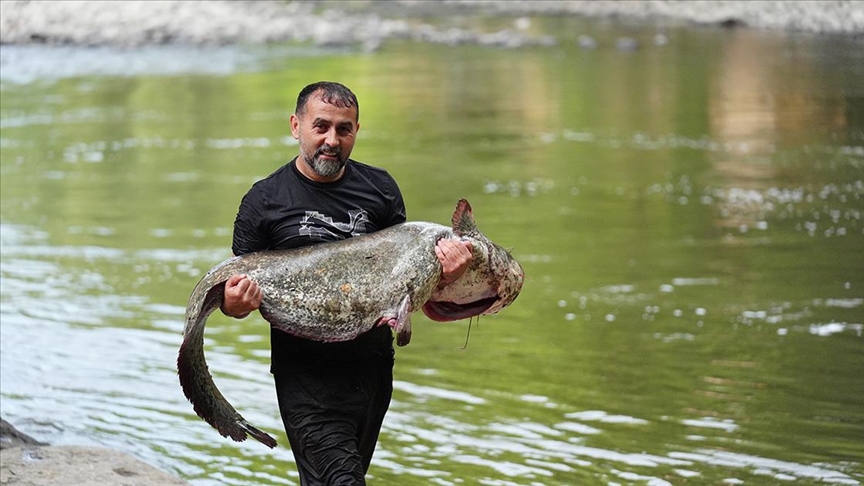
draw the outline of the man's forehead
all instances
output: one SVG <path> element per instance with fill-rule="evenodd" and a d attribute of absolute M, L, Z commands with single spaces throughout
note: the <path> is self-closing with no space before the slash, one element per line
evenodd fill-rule
<path fill-rule="evenodd" d="M 319 120 L 326 120 L 335 123 L 342 123 L 346 122 L 355 123 L 357 118 L 357 108 L 352 106 L 342 107 L 330 103 L 323 99 L 321 95 L 313 95 L 307 102 L 305 109 L 305 115 L 312 119 Z"/>

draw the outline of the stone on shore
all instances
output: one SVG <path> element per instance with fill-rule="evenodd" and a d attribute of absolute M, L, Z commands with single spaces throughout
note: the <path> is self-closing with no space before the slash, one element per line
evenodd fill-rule
<path fill-rule="evenodd" d="M 189 486 L 186 482 L 171 476 L 127 454 L 105 448 L 86 446 L 49 446 L 21 432 L 4 420 L 0 418 L 0 485 L 8 486 Z"/>
<path fill-rule="evenodd" d="M 490 15 L 570 15 L 594 18 L 615 18 L 641 22 L 736 26 L 817 33 L 864 34 L 864 1 L 836 0 L 764 1 L 720 0 L 698 2 L 690 0 L 567 0 L 443 0 L 439 2 L 421 2 L 406 0 L 321 2 L 299 1 L 278 1 L 88 0 L 3 0 L 0 4 L 0 43 L 132 47 L 158 44 L 221 45 L 244 43 L 299 42 L 323 46 L 360 45 L 371 52 L 388 39 L 411 39 L 416 41 L 451 45 L 472 44 L 510 48 L 537 45 L 556 45 L 553 37 L 528 35 L 518 25 L 494 32 L 483 32 L 454 23 L 434 26 L 422 21 L 425 15 L 458 19 L 461 12 Z"/>
<path fill-rule="evenodd" d="M 19 486 L 66 486 L 70 485 L 85 486 L 181 486 L 189 484 L 165 473 L 124 453 L 103 448 L 79 446 L 19 446 L 0 450 L 0 485 Z"/>

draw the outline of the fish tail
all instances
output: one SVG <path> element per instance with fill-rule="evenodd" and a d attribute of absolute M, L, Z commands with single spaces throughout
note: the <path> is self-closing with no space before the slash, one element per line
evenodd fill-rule
<path fill-rule="evenodd" d="M 203 359 L 203 351 L 199 351 L 198 347 L 184 340 L 181 345 L 177 360 L 178 377 L 184 394 L 193 406 L 195 413 L 211 425 L 222 432 L 215 418 L 217 414 L 213 402 L 215 395 L 213 391 L 215 386 L 205 364 L 203 370 L 200 364 Z"/>
<path fill-rule="evenodd" d="M 241 419 L 238 424 L 248 435 L 272 449 L 277 446 L 277 441 L 273 437 L 250 424 L 241 417 Z"/>
<path fill-rule="evenodd" d="M 224 437 L 228 437 L 238 442 L 246 440 L 247 434 L 271 448 L 275 447 L 276 440 L 248 423 L 223 396 L 216 386 L 208 369 L 204 355 L 203 344 L 203 335 L 207 317 L 220 306 L 224 296 L 224 281 L 209 288 L 201 300 L 201 308 L 187 316 L 187 326 L 177 359 L 177 366 L 180 384 L 185 396 L 191 403 L 196 414 L 217 430 Z"/>

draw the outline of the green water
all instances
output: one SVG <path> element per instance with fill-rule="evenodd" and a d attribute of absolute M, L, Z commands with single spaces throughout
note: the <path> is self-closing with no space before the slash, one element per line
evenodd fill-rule
<path fill-rule="evenodd" d="M 467 322 L 440 325 L 416 313 L 412 344 L 397 351 L 396 390 L 369 476 L 371 484 L 415 485 L 736 484 L 859 484 L 864 482 L 864 87 L 864 50 L 860 40 L 740 31 L 669 29 L 665 46 L 653 43 L 656 29 L 541 18 L 533 23 L 556 34 L 560 45 L 512 50 L 393 42 L 372 53 L 284 46 L 224 48 L 191 52 L 171 47 L 125 52 L 108 61 L 97 50 L 2 47 L 11 60 L 3 70 L 37 71 L 27 82 L 3 82 L 0 133 L 2 415 L 27 433 L 56 444 L 93 444 L 119 448 L 198 485 L 298 484 L 269 376 L 268 324 L 257 316 L 238 322 L 215 314 L 208 323 L 206 347 L 209 365 L 222 391 L 248 420 L 274 434 L 283 446 L 272 451 L 256 443 L 233 443 L 197 418 L 180 390 L 174 366 L 187 296 L 203 272 L 230 255 L 231 226 L 240 199 L 249 186 L 297 154 L 286 123 L 297 92 L 305 83 L 328 78 L 350 85 L 361 101 L 361 130 L 353 157 L 388 169 L 401 184 L 410 219 L 446 223 L 459 197 L 471 201 L 480 229 L 519 258 L 528 274 L 522 294 L 512 306 L 472 325 L 466 350 Z M 114 74 L 57 76 L 58 67 L 39 71 L 38 64 L 95 58 L 110 63 L 157 58 L 149 70 L 114 66 Z M 614 41 L 625 34 L 642 42 L 634 52 L 616 50 Z M 191 58 L 200 63 L 184 72 L 163 72 L 159 67 Z M 597 38 L 599 48 L 582 51 L 575 41 L 581 33 Z M 224 73 L 206 69 L 207 59 L 228 60 Z"/>

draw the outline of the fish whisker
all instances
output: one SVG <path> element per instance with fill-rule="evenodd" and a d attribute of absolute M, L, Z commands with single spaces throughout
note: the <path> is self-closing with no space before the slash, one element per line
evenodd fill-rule
<path fill-rule="evenodd" d="M 463 351 L 467 350 L 468 343 L 470 336 L 471 327 L 474 319 L 472 316 L 470 319 L 469 317 L 469 323 L 467 331 L 466 338 L 464 345 L 460 348 L 459 347 L 459 351 Z M 478 326 L 479 324 L 479 317 L 478 319 Z"/>

